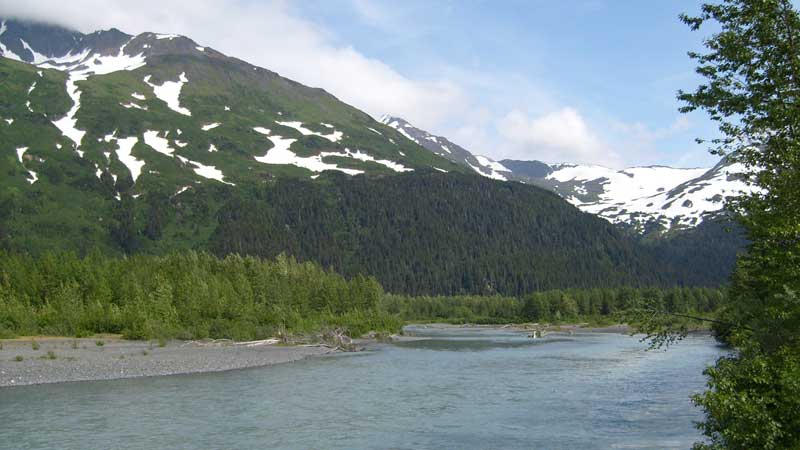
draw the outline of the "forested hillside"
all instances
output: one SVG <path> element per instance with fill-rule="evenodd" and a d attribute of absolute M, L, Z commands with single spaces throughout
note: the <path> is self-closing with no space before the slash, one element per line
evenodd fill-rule
<path fill-rule="evenodd" d="M 568 287 L 667 286 L 679 284 L 710 285 L 724 284 L 726 273 L 705 271 L 690 260 L 675 258 L 675 265 L 658 257 L 668 243 L 662 240 L 659 247 L 643 245 L 603 220 L 572 207 L 550 192 L 517 183 L 502 183 L 473 176 L 456 174 L 417 173 L 374 179 L 359 177 L 351 179 L 333 174 L 322 183 L 289 180 L 227 200 L 218 213 L 219 224 L 210 240 L 210 248 L 219 254 L 238 253 L 270 257 L 285 251 L 302 259 L 312 259 L 350 276 L 360 273 L 374 274 L 388 291 L 412 294 L 454 294 L 463 293 L 519 295 L 539 290 Z M 698 245 L 693 252 L 702 255 L 710 250 Z"/>

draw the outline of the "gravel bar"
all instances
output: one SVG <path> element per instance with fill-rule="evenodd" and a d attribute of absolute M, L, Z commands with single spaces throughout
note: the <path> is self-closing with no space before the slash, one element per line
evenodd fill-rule
<path fill-rule="evenodd" d="M 261 345 L 254 346 L 176 341 L 167 342 L 163 347 L 156 343 L 110 339 L 43 338 L 34 340 L 0 340 L 0 387 L 65 382 L 99 380 L 223 371 L 289 362 L 330 353 L 336 350 L 324 347 Z"/>

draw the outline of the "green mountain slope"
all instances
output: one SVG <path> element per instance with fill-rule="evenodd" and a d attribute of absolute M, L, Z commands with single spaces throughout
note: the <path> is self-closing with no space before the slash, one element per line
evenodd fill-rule
<path fill-rule="evenodd" d="M 383 174 L 431 166 L 446 170 L 463 170 L 448 161 L 431 154 L 360 111 L 345 104 L 323 90 L 310 88 L 197 44 L 187 38 L 146 33 L 135 37 L 113 30 L 87 35 L 69 35 L 63 30 L 2 21 L 4 31 L 0 36 L 5 58 L 0 61 L 2 100 L 0 130 L 4 153 L 13 155 L 17 148 L 27 147 L 31 164 L 20 163 L 23 182 L 28 171 L 40 172 L 47 165 L 74 153 L 88 164 L 88 172 L 100 179 L 105 171 L 114 178 L 117 192 L 144 193 L 153 185 L 178 189 L 187 185 L 212 182 L 242 183 L 256 182 L 282 175 L 313 177 L 326 168 L 351 173 Z M 61 52 L 20 54 L 12 52 L 14 42 L 36 42 L 38 36 L 41 52 L 57 47 Z M 66 35 L 79 40 L 71 47 L 55 46 L 41 36 L 51 35 L 58 42 Z"/>

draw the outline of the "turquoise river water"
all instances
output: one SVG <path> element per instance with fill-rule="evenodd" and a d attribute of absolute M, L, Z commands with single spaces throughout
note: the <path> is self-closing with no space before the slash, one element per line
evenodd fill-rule
<path fill-rule="evenodd" d="M 692 424 L 703 416 L 693 405 L 688 396 L 705 388 L 702 370 L 725 352 L 709 337 L 691 337 L 666 351 L 650 351 L 635 337 L 615 334 L 587 333 L 548 336 L 534 341 L 518 333 L 494 330 L 418 329 L 411 330 L 432 339 L 375 346 L 372 350 L 354 354 L 344 354 L 267 367 L 208 374 L 45 385 L 0 389 L 0 448 L 19 449 L 341 449 L 657 449 L 688 448 L 701 437 Z"/>

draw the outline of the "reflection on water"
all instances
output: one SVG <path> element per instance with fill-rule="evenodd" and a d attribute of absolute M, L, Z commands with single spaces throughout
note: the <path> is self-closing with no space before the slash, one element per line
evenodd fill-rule
<path fill-rule="evenodd" d="M 373 351 L 329 357 L 270 367 L 210 374 L 23 387 L 0 390 L 0 448 L 64 448 L 69 449 L 156 448 L 419 449 L 530 449 L 687 448 L 700 437 L 691 423 L 701 417 L 688 398 L 704 388 L 703 368 L 723 352 L 709 337 L 691 337 L 668 352 L 647 352 L 637 338 L 610 334 L 551 335 L 535 340 L 507 330 L 419 329 L 410 330 L 423 340 L 376 346 Z"/>

